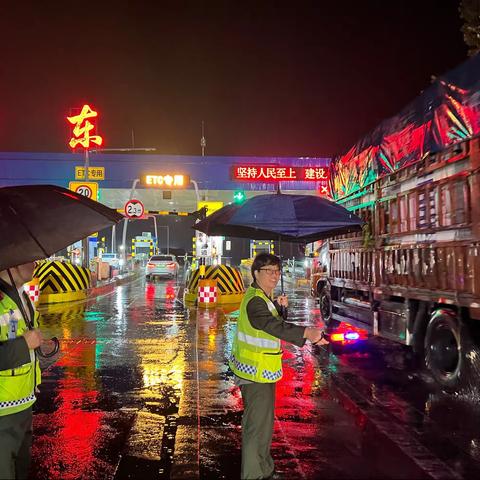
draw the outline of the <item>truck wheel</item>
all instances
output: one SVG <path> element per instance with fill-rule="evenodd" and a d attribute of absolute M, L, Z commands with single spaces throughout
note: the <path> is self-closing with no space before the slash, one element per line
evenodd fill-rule
<path fill-rule="evenodd" d="M 425 368 L 425 340 L 426 332 L 430 317 L 428 313 L 426 304 L 420 304 L 416 313 L 413 326 L 412 353 L 410 357 L 412 367 L 420 370 Z"/>
<path fill-rule="evenodd" d="M 425 338 L 425 365 L 430 371 L 435 380 L 441 385 L 448 390 L 456 390 L 469 384 L 469 376 L 471 372 L 469 354 L 472 350 L 473 344 L 471 336 L 467 325 L 459 318 L 455 312 L 443 309 L 434 312 L 427 326 Z"/>
<path fill-rule="evenodd" d="M 319 294 L 319 301 L 320 311 L 322 315 L 322 318 L 326 326 L 329 324 L 332 318 L 332 308 L 331 301 L 329 293 L 326 288 L 322 288 Z"/>

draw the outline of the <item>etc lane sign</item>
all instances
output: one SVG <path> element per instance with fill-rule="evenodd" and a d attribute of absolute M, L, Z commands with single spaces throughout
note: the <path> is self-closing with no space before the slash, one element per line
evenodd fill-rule
<path fill-rule="evenodd" d="M 148 174 L 143 177 L 143 183 L 148 187 L 157 187 L 166 189 L 175 188 L 186 188 L 189 183 L 190 183 L 190 179 L 188 175 L 186 175 L 174 172 L 158 174 Z"/>
<path fill-rule="evenodd" d="M 89 166 L 88 169 L 88 180 L 93 180 L 97 181 L 101 180 L 105 180 L 105 167 L 101 167 Z M 75 180 L 81 180 L 85 179 L 85 166 L 75 166 Z"/>

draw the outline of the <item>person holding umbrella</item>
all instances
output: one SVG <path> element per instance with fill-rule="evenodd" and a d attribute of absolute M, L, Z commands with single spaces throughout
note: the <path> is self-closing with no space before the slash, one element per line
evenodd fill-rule
<path fill-rule="evenodd" d="M 270 451 L 274 422 L 275 385 L 282 377 L 282 353 L 280 339 L 301 347 L 307 339 L 313 344 L 327 344 L 322 329 L 313 327 L 301 327 L 284 321 L 281 317 L 281 307 L 288 307 L 288 298 L 282 294 L 274 302 L 273 293 L 281 274 L 281 261 L 279 257 L 265 252 L 255 256 L 251 269 L 253 283 L 247 290 L 241 303 L 236 332 L 234 337 L 229 365 L 235 376 L 235 382 L 240 388 L 244 405 L 242 421 L 242 450 L 241 479 L 261 479 L 272 478 L 274 471 L 274 464 Z"/>
<path fill-rule="evenodd" d="M 40 347 L 43 338 L 38 326 L 38 316 L 29 297 L 23 290 L 23 285 L 32 279 L 34 263 L 31 262 L 0 272 L 0 478 L 4 479 L 27 478 L 30 461 L 30 451 L 32 439 L 32 406 L 36 399 L 35 392 L 41 380 L 41 374 L 35 349 Z"/>
<path fill-rule="evenodd" d="M 55 336 L 51 340 L 56 346 L 47 354 L 41 351 L 42 335 L 38 328 L 38 314 L 34 310 L 29 298 L 20 288 L 32 278 L 35 260 L 46 258 L 93 233 L 119 222 L 124 217 L 114 210 L 88 198 L 56 185 L 21 185 L 0 188 L 0 231 L 5 232 L 0 238 L 0 479 L 27 478 L 30 458 L 32 411 L 37 386 L 40 382 L 41 376 L 36 354 L 46 357 L 54 355 L 58 350 L 59 343 Z"/>

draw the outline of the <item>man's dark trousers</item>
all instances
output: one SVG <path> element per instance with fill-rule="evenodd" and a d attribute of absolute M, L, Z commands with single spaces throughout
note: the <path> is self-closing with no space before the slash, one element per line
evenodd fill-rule
<path fill-rule="evenodd" d="M 0 478 L 5 480 L 16 479 L 26 479 L 28 476 L 28 472 L 30 461 L 30 451 L 32 439 L 32 406 L 20 412 L 4 416 L 0 416 Z"/>
<path fill-rule="evenodd" d="M 242 452 L 241 475 L 241 479 L 258 479 L 267 478 L 273 473 L 274 467 L 274 463 L 270 453 L 274 422 L 275 383 L 256 383 L 245 384 L 240 386 L 244 406 L 244 410 L 242 420 Z"/>

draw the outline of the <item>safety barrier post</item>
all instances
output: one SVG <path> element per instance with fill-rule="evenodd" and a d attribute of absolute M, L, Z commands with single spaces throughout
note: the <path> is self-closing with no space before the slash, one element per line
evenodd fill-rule
<path fill-rule="evenodd" d="M 215 307 L 217 303 L 218 297 L 217 279 L 200 279 L 198 282 L 198 306 L 204 308 Z"/>

